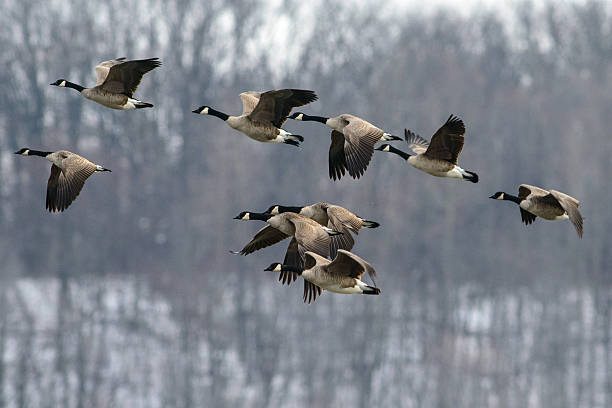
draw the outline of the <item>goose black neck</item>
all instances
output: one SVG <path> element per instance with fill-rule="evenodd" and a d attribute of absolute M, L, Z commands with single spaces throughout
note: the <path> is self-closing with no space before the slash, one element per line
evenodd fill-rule
<path fill-rule="evenodd" d="M 272 214 L 262 213 L 255 213 L 251 212 L 250 214 L 249 212 L 249 219 L 252 220 L 257 220 L 266 221 L 273 216 Z"/>
<path fill-rule="evenodd" d="M 219 111 L 212 108 L 208 108 L 208 114 L 219 118 L 224 121 L 228 121 L 227 120 L 229 117 L 229 115 Z"/>
<path fill-rule="evenodd" d="M 299 274 L 297 275 L 301 275 L 303 271 L 303 269 L 293 265 L 287 265 L 283 264 L 282 266 L 281 264 L 281 271 L 286 272 L 293 272 Z"/>
<path fill-rule="evenodd" d="M 28 153 L 28 155 L 39 156 L 41 157 L 45 157 L 53 153 L 53 152 L 40 151 L 34 150 L 29 150 Z"/>
<path fill-rule="evenodd" d="M 326 124 L 328 118 L 319 116 L 312 116 L 304 114 L 302 114 L 302 121 L 314 121 Z"/>
<path fill-rule="evenodd" d="M 281 213 L 288 212 L 297 213 L 299 214 L 303 207 L 291 206 L 278 206 L 278 212 Z"/>
<path fill-rule="evenodd" d="M 408 160 L 408 159 L 411 155 L 406 152 L 403 151 L 392 146 L 389 146 L 389 152 L 395 153 L 396 154 L 402 157 L 403 159 Z"/>
<path fill-rule="evenodd" d="M 71 88 L 76 90 L 79 92 L 81 92 L 86 88 L 82 86 L 68 81 L 65 82 L 65 87 Z"/>
<path fill-rule="evenodd" d="M 503 201 L 504 200 L 511 201 L 517 203 L 515 204 L 520 204 L 520 203 L 522 200 L 518 197 L 510 194 L 504 193 Z"/>

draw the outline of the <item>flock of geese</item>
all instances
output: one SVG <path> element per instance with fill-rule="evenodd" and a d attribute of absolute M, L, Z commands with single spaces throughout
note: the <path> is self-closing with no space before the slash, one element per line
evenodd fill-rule
<path fill-rule="evenodd" d="M 461 119 L 453 115 L 435 132 L 429 141 L 405 128 L 404 139 L 414 154 L 410 154 L 385 143 L 375 148 L 376 143 L 403 140 L 350 113 L 334 117 L 314 116 L 292 110 L 318 100 L 314 91 L 297 89 L 282 89 L 263 92 L 245 92 L 240 94 L 243 110 L 240 116 L 232 116 L 205 105 L 192 111 L 197 114 L 216 116 L 232 128 L 259 142 L 289 144 L 297 147 L 305 138 L 282 129 L 286 119 L 319 122 L 332 129 L 328 160 L 330 179 L 339 180 L 347 172 L 354 179 L 360 178 L 367 169 L 375 150 L 392 153 L 404 159 L 412 166 L 433 176 L 451 178 L 477 183 L 479 179 L 477 173 L 461 168 L 457 163 L 464 144 L 465 126 Z M 325 290 L 338 293 L 379 295 L 380 291 L 375 284 L 376 271 L 367 261 L 350 252 L 355 242 L 353 235 L 363 228 L 376 228 L 380 224 L 360 217 L 341 206 L 320 202 L 311 205 L 298 207 L 272 205 L 263 213 L 244 211 L 234 218 L 241 220 L 259 220 L 267 223 L 242 250 L 233 253 L 247 255 L 291 237 L 283 263 L 272 263 L 266 270 L 279 272 L 279 281 L 288 285 L 300 276 L 304 279 L 304 302 L 312 303 Z M 101 62 L 95 69 L 97 77 L 95 86 L 87 88 L 61 78 L 50 85 L 75 89 L 84 97 L 111 109 L 124 110 L 150 108 L 154 105 L 132 97 L 144 74 L 162 65 L 158 58 L 135 60 L 117 59 Z M 66 210 L 79 194 L 88 178 L 96 172 L 110 172 L 110 170 L 68 150 L 44 151 L 22 148 L 15 154 L 44 157 L 52 163 L 50 176 L 47 184 L 46 209 L 52 212 Z M 583 233 L 583 219 L 578 209 L 579 200 L 558 191 L 520 184 L 517 197 L 501 191 L 491 195 L 492 199 L 512 201 L 519 206 L 522 220 L 525 224 L 532 224 L 537 216 L 547 220 L 570 220 L 581 238 Z M 373 287 L 361 280 L 365 273 L 371 278 Z"/>

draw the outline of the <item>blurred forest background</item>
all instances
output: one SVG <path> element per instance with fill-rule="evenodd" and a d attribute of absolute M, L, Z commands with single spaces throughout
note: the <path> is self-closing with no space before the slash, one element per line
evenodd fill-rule
<path fill-rule="evenodd" d="M 109 2 L 4 0 L 0 17 L 0 398 L 0 407 L 310 407 L 315 406 L 402 407 L 612 407 L 612 218 L 610 214 L 612 161 L 612 11 L 608 2 L 518 2 L 506 13 L 483 9 L 462 15 L 448 8 L 430 14 L 373 2 L 320 1 L 307 3 L 291 0 L 270 4 L 262 0 Z M 321 100 L 300 109 L 314 115 L 356 114 L 399 136 L 407 126 L 428 139 L 452 112 L 460 116 L 467 125 L 466 144 L 459 164 L 480 174 L 480 184 L 433 178 L 410 167 L 398 157 L 377 151 L 364 178 L 330 182 L 326 165 L 330 130 L 319 124 L 288 121 L 285 128 L 306 138 L 301 148 L 253 142 L 215 118 L 194 115 L 191 110 L 205 103 L 228 113 L 241 113 L 239 92 L 285 87 L 315 89 Z M 341 204 L 382 227 L 360 233 L 354 251 L 377 267 L 382 295 L 377 297 L 324 294 L 313 305 L 302 304 L 302 282 L 284 288 L 264 267 L 283 258 L 286 242 L 243 258 L 227 253 L 241 248 L 262 225 L 232 220 L 242 210 L 264 211 L 271 204 L 300 205 L 321 201 Z M 94 66 L 101 61 L 124 56 L 131 58 L 161 57 L 164 65 L 145 77 L 135 96 L 156 106 L 151 110 L 115 112 L 48 84 L 62 77 L 89 87 L 95 83 Z M 114 171 L 93 176 L 66 213 L 48 214 L 43 208 L 50 163 L 12 155 L 21 146 L 44 150 L 70 149 Z M 522 224 L 517 206 L 487 199 L 496 191 L 516 192 L 521 182 L 560 190 L 580 199 L 586 225 L 582 241 L 568 222 Z"/>

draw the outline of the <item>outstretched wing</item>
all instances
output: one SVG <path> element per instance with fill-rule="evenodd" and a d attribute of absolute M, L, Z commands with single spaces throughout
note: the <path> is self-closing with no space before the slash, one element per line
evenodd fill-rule
<path fill-rule="evenodd" d="M 162 62 L 157 58 L 152 58 L 148 59 L 127 61 L 122 63 L 111 66 L 105 80 L 101 85 L 104 90 L 115 93 L 121 93 L 131 97 L 137 88 L 144 74 L 160 66 Z"/>
<path fill-rule="evenodd" d="M 413 132 L 406 128 L 405 129 L 405 140 L 412 151 L 416 154 L 421 154 L 425 152 L 429 146 L 429 142 L 417 134 Z"/>
<path fill-rule="evenodd" d="M 369 263 L 358 256 L 348 251 L 340 249 L 337 255 L 332 262 L 327 265 L 322 266 L 328 273 L 340 276 L 361 279 L 362 274 L 367 273 L 375 284 L 376 271 Z"/>
<path fill-rule="evenodd" d="M 95 71 L 97 76 L 97 81 L 96 86 L 102 84 L 105 80 L 108 74 L 110 69 L 112 66 L 120 64 L 124 62 L 126 58 L 122 57 L 118 58 L 112 60 L 104 61 L 99 64 L 95 67 Z"/>
<path fill-rule="evenodd" d="M 342 129 L 345 137 L 344 150 L 346 161 L 346 166 L 350 176 L 359 179 L 364 173 L 368 166 L 374 151 L 374 145 L 380 140 L 384 133 L 382 130 L 362 119 L 350 116 L 345 118 L 349 123 Z"/>
<path fill-rule="evenodd" d="M 345 174 L 346 165 L 346 158 L 344 148 L 345 139 L 343 134 L 335 130 L 332 130 L 331 135 L 331 142 L 329 150 L 329 177 L 334 180 L 339 179 Z"/>
<path fill-rule="evenodd" d="M 570 220 L 574 226 L 579 237 L 581 238 L 583 234 L 583 217 L 578 209 L 579 201 L 570 196 L 555 190 L 550 190 L 551 197 L 554 197 L 561 206 L 567 213 Z"/>
<path fill-rule="evenodd" d="M 68 155 L 63 161 L 63 166 L 67 170 L 63 171 L 53 163 L 47 187 L 46 204 L 46 209 L 51 212 L 60 211 L 64 211 L 77 197 L 81 191 L 86 181 L 96 170 L 96 165 L 88 160 L 74 153 L 66 152 Z"/>
<path fill-rule="evenodd" d="M 250 242 L 246 244 L 242 250 L 236 253 L 242 255 L 247 255 L 258 250 L 262 249 L 277 243 L 289 237 L 279 230 L 271 226 L 266 226 L 256 233 L 256 234 Z"/>
<path fill-rule="evenodd" d="M 464 139 L 465 127 L 463 121 L 454 115 L 451 115 L 446 122 L 432 137 L 429 146 L 424 154 L 431 158 L 447 161 L 456 165 L 458 157 L 464 145 Z"/>
<path fill-rule="evenodd" d="M 289 243 L 283 263 L 285 265 L 289 265 L 294 266 L 300 268 L 304 265 L 299 254 L 298 249 L 297 241 L 293 237 Z M 279 280 L 283 284 L 289 285 L 297 279 L 298 275 L 296 272 L 288 271 L 281 271 L 279 276 Z"/>
<path fill-rule="evenodd" d="M 276 127 L 280 128 L 293 108 L 305 105 L 318 99 L 315 93 L 309 90 L 291 89 L 282 89 L 280 90 L 273 90 L 262 93 L 258 103 L 249 116 L 254 121 L 271 123 Z"/>
<path fill-rule="evenodd" d="M 245 92 L 239 94 L 243 105 L 243 110 L 242 115 L 247 115 L 251 113 L 258 103 L 261 95 L 261 93 L 253 91 Z"/>
<path fill-rule="evenodd" d="M 290 218 L 289 220 L 295 227 L 295 236 L 298 246 L 298 251 L 302 259 L 305 259 L 305 252 L 310 251 L 315 253 L 324 257 L 329 257 L 330 251 L 330 238 L 328 234 L 319 224 L 314 221 L 304 217 L 299 216 Z"/>

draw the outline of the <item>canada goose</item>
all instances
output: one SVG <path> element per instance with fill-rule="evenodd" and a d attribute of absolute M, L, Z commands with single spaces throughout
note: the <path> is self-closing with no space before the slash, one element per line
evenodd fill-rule
<path fill-rule="evenodd" d="M 289 212 L 276 215 L 243 211 L 233 219 L 246 220 L 261 220 L 267 222 L 269 225 L 261 229 L 241 251 L 229 251 L 235 254 L 246 255 L 279 242 L 290 236 L 293 237 L 286 252 L 285 263 L 298 267 L 302 267 L 305 251 L 315 252 L 325 257 L 330 257 L 330 237 L 341 233 L 321 225 L 314 221 L 301 215 Z M 280 281 L 289 284 L 297 278 L 297 274 L 286 271 L 282 271 Z M 310 290 L 309 285 L 306 281 L 304 291 Z"/>
<path fill-rule="evenodd" d="M 34 150 L 27 148 L 23 148 L 14 153 L 25 156 L 38 156 L 43 157 L 52 163 L 51 171 L 47 186 L 46 207 L 50 212 L 63 211 L 74 201 L 79 194 L 87 178 L 96 172 L 111 171 L 80 156 L 69 151 L 63 150 L 55 152 L 47 152 Z"/>
<path fill-rule="evenodd" d="M 296 112 L 288 118 L 301 121 L 316 121 L 324 124 L 332 129 L 329 153 L 329 175 L 332 180 L 341 179 L 347 169 L 350 176 L 356 179 L 363 175 L 368 166 L 374 151 L 374 145 L 380 141 L 402 140 L 400 138 L 387 133 L 370 123 L 356 116 L 349 114 L 342 114 L 336 117 L 309 116 L 301 112 Z"/>
<path fill-rule="evenodd" d="M 472 182 L 477 184 L 479 178 L 477 174 L 463 169 L 457 165 L 457 160 L 464 144 L 464 139 L 465 127 L 463 121 L 452 114 L 446 122 L 432 137 L 429 143 L 423 138 L 407 129 L 405 129 L 405 139 L 409 146 L 417 155 L 411 155 L 387 144 L 382 145 L 375 150 L 395 153 L 407 160 L 409 164 L 418 169 L 437 177 L 443 177 L 456 178 Z"/>
<path fill-rule="evenodd" d="M 533 223 L 538 216 L 547 220 L 564 220 L 569 219 L 575 228 L 579 237 L 582 238 L 583 232 L 583 218 L 578 209 L 580 202 L 574 198 L 570 196 L 555 190 L 545 190 L 531 185 L 521 184 L 519 187 L 518 197 L 504 192 L 497 192 L 488 198 L 512 201 L 519 205 L 522 221 L 527 225 Z"/>
<path fill-rule="evenodd" d="M 143 102 L 133 98 L 133 94 L 137 88 L 144 74 L 160 66 L 161 62 L 158 58 L 154 58 L 139 60 L 132 60 L 126 61 L 125 57 L 105 61 L 96 66 L 97 82 L 95 86 L 91 88 L 86 88 L 82 86 L 68 81 L 64 79 L 59 79 L 55 82 L 50 84 L 55 86 L 72 88 L 78 91 L 86 98 L 113 109 L 123 110 L 153 107 L 150 103 Z"/>
<path fill-rule="evenodd" d="M 376 275 L 375 269 L 367 262 L 358 256 L 348 251 L 340 249 L 336 257 L 331 261 L 315 253 L 308 251 L 305 254 L 305 262 L 303 268 L 278 263 L 274 263 L 264 270 L 277 272 L 290 271 L 299 275 L 314 285 L 314 290 L 304 292 L 304 301 L 309 303 L 316 300 L 317 296 L 321 294 L 321 289 L 343 294 L 361 294 L 376 295 L 380 294 L 380 289 L 374 286 L 370 286 L 360 280 L 363 274 L 367 272 L 373 282 Z"/>
<path fill-rule="evenodd" d="M 287 212 L 297 213 L 306 217 L 312 219 L 320 224 L 336 231 L 343 232 L 341 234 L 331 237 L 331 249 L 330 256 L 334 258 L 338 249 L 351 250 L 355 242 L 349 231 L 353 231 L 356 235 L 361 228 L 377 228 L 380 224 L 376 222 L 363 219 L 350 211 L 340 206 L 331 204 L 324 202 L 320 202 L 307 206 L 300 207 L 276 205 L 270 206 L 266 212 L 274 215 Z"/>
<path fill-rule="evenodd" d="M 304 140 L 302 136 L 289 133 L 281 128 L 291 110 L 295 107 L 302 106 L 319 99 L 313 91 L 296 89 L 279 89 L 261 93 L 252 91 L 239 94 L 243 104 L 243 113 L 239 116 L 231 116 L 205 105 L 192 111 L 197 114 L 206 114 L 215 116 L 223 120 L 231 127 L 241 132 L 250 138 L 260 142 L 283 143 L 299 146 L 299 142 Z"/>

